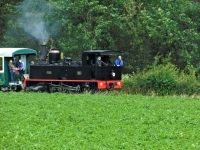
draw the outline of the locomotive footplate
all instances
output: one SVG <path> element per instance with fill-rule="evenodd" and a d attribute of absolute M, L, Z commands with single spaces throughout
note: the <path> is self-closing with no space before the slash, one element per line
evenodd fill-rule
<path fill-rule="evenodd" d="M 40 91 L 40 89 L 51 92 L 63 92 L 70 91 L 79 92 L 85 89 L 94 90 L 99 90 L 114 89 L 118 89 L 122 87 L 122 83 L 121 80 L 82 80 L 62 80 L 38 79 L 25 79 L 24 82 L 24 88 L 27 89 L 34 89 L 34 91 Z"/>

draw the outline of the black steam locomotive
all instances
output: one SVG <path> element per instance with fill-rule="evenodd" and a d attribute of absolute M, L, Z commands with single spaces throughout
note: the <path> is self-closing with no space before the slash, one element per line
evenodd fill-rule
<path fill-rule="evenodd" d="M 29 76 L 26 76 L 24 80 L 24 87 L 25 91 L 42 91 L 55 92 L 59 91 L 61 92 L 72 91 L 79 92 L 87 90 L 104 90 L 117 89 L 122 88 L 121 73 L 122 75 L 122 68 L 115 66 L 111 60 L 111 56 L 115 58 L 121 53 L 119 51 L 103 50 L 87 50 L 82 53 L 82 61 L 74 61 L 69 57 L 65 57 L 61 61 L 61 55 L 59 49 L 52 49 L 47 52 L 46 45 L 42 45 L 41 57 L 39 62 L 36 64 L 31 64 L 29 71 Z M 107 65 L 104 66 L 98 66 L 96 61 L 98 56 L 101 56 L 102 61 Z"/>

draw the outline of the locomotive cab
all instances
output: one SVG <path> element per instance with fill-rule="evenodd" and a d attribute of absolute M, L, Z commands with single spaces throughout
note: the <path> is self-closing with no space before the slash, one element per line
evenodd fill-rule
<path fill-rule="evenodd" d="M 94 79 L 103 80 L 121 80 L 121 67 L 114 66 L 114 60 L 112 60 L 112 58 L 115 59 L 117 56 L 121 54 L 122 53 L 118 51 L 106 50 L 87 50 L 82 53 L 82 62 L 83 66 L 90 66 L 91 68 L 90 70 L 92 78 Z M 106 63 L 106 65 L 99 67 L 96 63 L 97 57 L 100 56 L 101 56 L 101 60 L 105 63 Z M 112 57 L 116 57 L 114 58 Z M 114 75 L 115 73 L 115 77 Z"/>

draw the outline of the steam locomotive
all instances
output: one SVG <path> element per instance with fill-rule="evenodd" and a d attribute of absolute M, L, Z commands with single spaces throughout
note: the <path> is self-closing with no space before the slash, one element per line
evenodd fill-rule
<path fill-rule="evenodd" d="M 61 54 L 59 49 L 54 48 L 47 51 L 46 45 L 42 45 L 40 56 L 39 54 L 39 60 L 37 64 L 32 64 L 30 59 L 31 55 L 37 55 L 36 50 L 30 49 L 21 48 L 9 49 L 10 52 L 7 56 L 4 54 L 8 52 L 8 49 L 0 48 L 0 66 L 2 63 L 2 70 L 0 70 L 0 84 L 1 90 L 5 91 L 12 90 L 19 90 L 23 88 L 26 91 L 33 91 L 62 92 L 69 92 L 67 91 L 81 92 L 86 90 L 90 91 L 103 90 L 118 89 L 122 88 L 121 73 L 122 75 L 122 67 L 115 66 L 110 59 L 114 56 L 115 58 L 122 53 L 118 51 L 106 50 L 87 50 L 82 53 L 82 61 L 73 61 L 71 57 L 66 56 L 61 60 Z M 9 73 L 8 64 L 9 59 L 13 59 L 13 57 L 17 57 L 23 60 L 26 68 L 23 75 L 23 81 L 17 81 L 11 82 Z M 105 62 L 106 66 L 97 66 L 96 60 L 98 56 L 101 56 L 103 62 Z"/>

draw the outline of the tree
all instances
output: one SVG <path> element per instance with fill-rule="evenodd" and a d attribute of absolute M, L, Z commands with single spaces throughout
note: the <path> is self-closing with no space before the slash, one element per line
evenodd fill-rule
<path fill-rule="evenodd" d="M 139 69 L 144 69 L 153 63 L 155 56 L 160 55 L 165 57 L 171 54 L 172 60 L 178 67 L 183 69 L 190 66 L 199 67 L 199 46 L 200 37 L 199 33 L 200 23 L 199 17 L 200 7 L 199 1 L 191 0 L 179 0 L 175 1 L 171 0 L 106 0 L 81 0 L 77 1 L 73 0 L 27 0 L 23 1 L 17 0 L 11 0 L 7 2 L 3 1 L 0 2 L 2 6 L 0 18 L 4 22 L 0 22 L 2 26 L 0 41 L 1 46 L 10 47 L 30 47 L 36 49 L 40 49 L 40 44 L 46 42 L 49 48 L 56 47 L 60 49 L 66 55 L 70 54 L 75 59 L 80 58 L 81 52 L 88 49 L 109 49 L 122 51 L 125 64 L 124 71 L 130 73 Z"/>
<path fill-rule="evenodd" d="M 165 58 L 170 52 L 172 55 L 172 61 L 179 67 L 183 69 L 188 65 L 193 65 L 198 66 L 198 64 L 193 61 L 199 59 L 199 20 L 196 16 L 200 11 L 199 2 L 188 1 L 184 0 L 179 0 L 175 2 L 173 0 L 169 0 L 145 1 L 141 2 L 140 0 L 136 1 L 131 1 L 127 0 L 125 3 L 125 7 L 127 12 L 126 19 L 129 26 L 133 34 L 132 42 L 135 55 L 133 59 L 138 62 L 134 64 L 139 68 L 144 68 L 148 65 L 152 64 L 156 55 L 161 55 Z"/>

